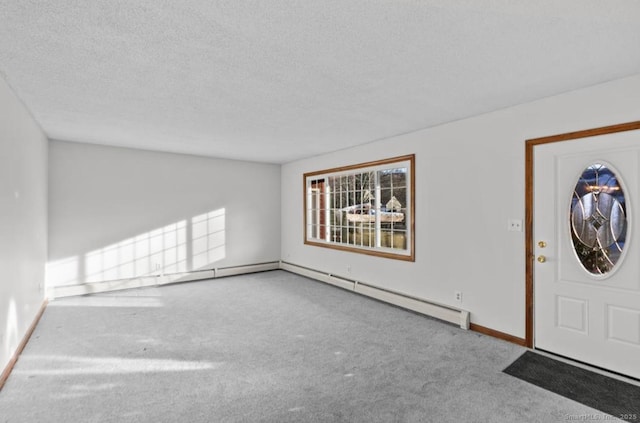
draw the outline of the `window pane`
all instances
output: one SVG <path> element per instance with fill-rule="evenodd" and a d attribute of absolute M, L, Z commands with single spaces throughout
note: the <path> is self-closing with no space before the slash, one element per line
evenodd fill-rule
<path fill-rule="evenodd" d="M 383 229 L 381 232 L 381 243 L 383 247 L 404 250 L 406 249 L 407 240 L 406 237 L 406 231 L 397 230 Z"/>
<path fill-rule="evenodd" d="M 406 182 L 407 176 L 407 169 L 405 168 L 397 168 L 392 170 L 392 176 L 393 184 L 394 188 L 406 188 L 407 184 Z"/>

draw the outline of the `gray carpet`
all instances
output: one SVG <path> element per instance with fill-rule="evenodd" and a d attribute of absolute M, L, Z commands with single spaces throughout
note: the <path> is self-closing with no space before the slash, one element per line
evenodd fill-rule
<path fill-rule="evenodd" d="M 573 417 L 602 413 L 505 374 L 501 371 L 525 351 L 521 347 L 452 326 L 330 286 L 281 271 L 276 271 L 216 280 L 56 300 L 51 302 L 0 396 L 0 422 L 542 422 L 565 421 Z"/>

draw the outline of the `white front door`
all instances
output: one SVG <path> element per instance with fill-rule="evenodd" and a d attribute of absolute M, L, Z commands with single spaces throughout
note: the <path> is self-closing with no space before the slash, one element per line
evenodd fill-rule
<path fill-rule="evenodd" d="M 534 277 L 534 344 L 537 348 L 640 379 L 640 131 L 636 130 L 559 142 L 536 145 L 534 151 Z"/>

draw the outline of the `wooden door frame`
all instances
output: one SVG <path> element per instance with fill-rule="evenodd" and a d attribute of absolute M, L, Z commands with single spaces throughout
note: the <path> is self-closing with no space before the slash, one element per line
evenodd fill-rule
<path fill-rule="evenodd" d="M 573 140 L 590 137 L 640 129 L 640 121 L 626 123 L 573 132 L 525 140 L 525 254 L 526 270 L 525 293 L 525 322 L 526 326 L 525 333 L 525 345 L 530 348 L 534 347 L 534 252 L 533 226 L 534 188 L 534 148 L 539 145 Z"/>

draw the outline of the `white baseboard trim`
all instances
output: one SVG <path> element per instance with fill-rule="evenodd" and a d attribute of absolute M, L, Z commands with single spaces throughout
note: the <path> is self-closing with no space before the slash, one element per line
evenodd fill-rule
<path fill-rule="evenodd" d="M 69 285 L 52 287 L 47 290 L 47 295 L 49 299 L 108 292 L 127 289 L 166 285 L 170 284 L 218 278 L 280 269 L 279 261 L 271 262 L 219 268 L 172 274 L 155 276 L 146 276 L 127 279 L 115 280 Z"/>
<path fill-rule="evenodd" d="M 215 268 L 215 277 L 217 278 L 244 274 L 261 272 L 275 270 L 279 270 L 279 262 L 271 262 L 256 264 L 238 266 L 221 268 Z"/>
<path fill-rule="evenodd" d="M 48 290 L 48 298 L 51 299 L 136 288 L 156 286 L 239 275 L 280 269 L 316 280 L 388 303 L 458 325 L 465 330 L 470 327 L 470 312 L 428 300 L 409 296 L 363 282 L 283 261 L 270 262 L 220 268 L 158 276 L 149 276 L 127 279 L 106 281 L 53 287 Z"/>
<path fill-rule="evenodd" d="M 458 325 L 463 329 L 468 330 L 470 326 L 470 312 L 468 311 L 424 299 L 416 298 L 397 292 L 374 286 L 370 284 L 335 275 L 287 262 L 280 261 L 280 269 L 339 287 L 351 291 L 410 310 L 442 320 Z"/>

